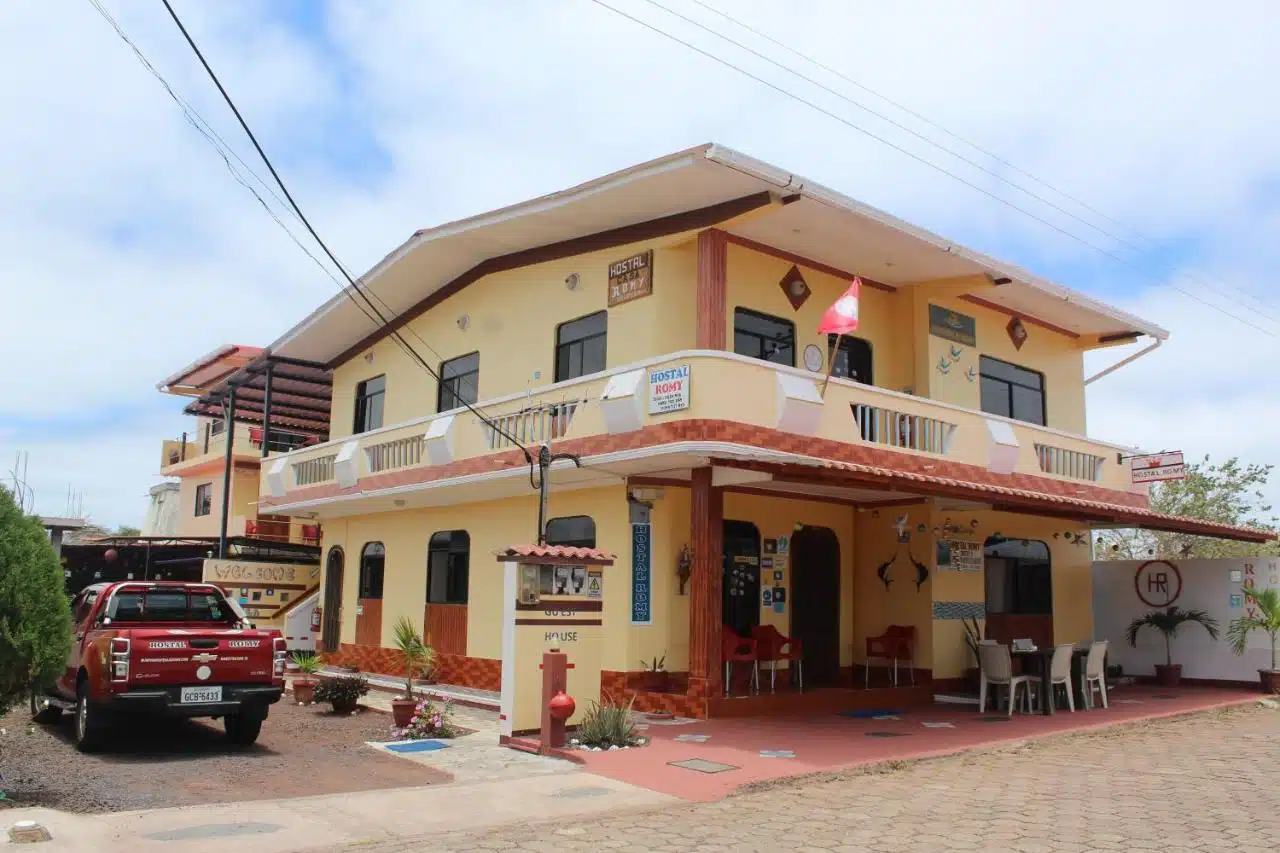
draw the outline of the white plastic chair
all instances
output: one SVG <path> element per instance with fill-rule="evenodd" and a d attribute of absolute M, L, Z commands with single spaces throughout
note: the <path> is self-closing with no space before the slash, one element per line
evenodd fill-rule
<path fill-rule="evenodd" d="M 980 713 L 985 713 L 988 685 L 1002 686 L 1008 688 L 1008 716 L 1012 715 L 1019 687 L 1026 687 L 1028 708 L 1030 703 L 1030 678 L 1026 676 L 1013 676 L 1012 671 L 1012 659 L 1009 647 L 1001 644 L 991 644 L 983 642 L 978 645 L 980 664 L 980 682 L 979 705 Z"/>
<path fill-rule="evenodd" d="M 1093 709 L 1093 691 L 1095 687 L 1100 693 L 1103 709 L 1109 708 L 1108 703 L 1105 666 L 1106 654 L 1109 645 L 1108 641 L 1097 641 L 1091 644 L 1081 675 L 1081 690 L 1086 709 Z"/>
<path fill-rule="evenodd" d="M 1074 695 L 1071 677 L 1072 660 L 1075 647 L 1073 643 L 1056 645 L 1051 661 L 1049 671 L 1049 689 L 1050 693 L 1057 687 L 1061 686 L 1065 689 L 1068 707 L 1071 712 L 1075 712 Z M 1030 676 L 1030 683 L 1038 688 L 1042 684 L 1042 678 L 1038 676 Z M 1039 693 L 1038 689 L 1034 693 Z"/>

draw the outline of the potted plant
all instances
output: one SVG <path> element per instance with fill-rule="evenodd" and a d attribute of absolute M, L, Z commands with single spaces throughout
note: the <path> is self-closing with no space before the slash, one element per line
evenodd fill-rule
<path fill-rule="evenodd" d="M 292 681 L 292 688 L 296 702 L 301 705 L 309 705 L 314 703 L 317 683 L 314 677 L 323 667 L 323 663 L 317 655 L 305 652 L 295 652 L 292 657 L 292 663 L 294 667 L 301 675 Z"/>
<path fill-rule="evenodd" d="M 661 658 L 655 657 L 651 662 L 642 660 L 642 665 L 644 669 L 640 682 L 640 689 L 645 692 L 667 692 L 670 684 L 670 677 L 665 668 L 665 654 Z"/>
<path fill-rule="evenodd" d="M 336 713 L 351 713 L 356 710 L 359 699 L 369 692 L 369 685 L 364 676 L 357 674 L 329 676 L 321 678 L 315 689 L 315 700 L 323 702 L 329 702 Z"/>
<path fill-rule="evenodd" d="M 392 700 L 393 720 L 396 728 L 402 729 L 408 726 L 418 704 L 413 692 L 413 679 L 418 670 L 432 661 L 434 654 L 424 641 L 414 624 L 406 617 L 402 617 L 394 627 L 394 640 L 396 647 L 404 657 L 406 676 L 405 687 L 402 695 Z"/>
<path fill-rule="evenodd" d="M 1218 623 L 1204 610 L 1185 610 L 1176 606 L 1171 606 L 1165 609 L 1153 611 L 1142 617 L 1133 620 L 1128 627 L 1126 636 L 1130 645 L 1136 648 L 1138 632 L 1144 627 L 1151 627 L 1163 634 L 1166 650 L 1166 663 L 1155 665 L 1156 680 L 1161 686 L 1174 687 L 1180 683 L 1182 664 L 1173 664 L 1171 646 L 1172 641 L 1184 624 L 1192 623 L 1201 625 L 1213 640 L 1217 640 L 1219 636 Z"/>
<path fill-rule="evenodd" d="M 1271 694 L 1280 693 L 1280 669 L 1277 665 L 1278 655 L 1278 638 L 1280 634 L 1280 589 L 1273 587 L 1261 591 L 1255 588 L 1244 589 L 1243 593 L 1247 603 L 1253 613 L 1233 620 L 1227 629 L 1227 638 L 1235 655 L 1244 655 L 1248 634 L 1254 630 L 1261 630 L 1269 636 L 1271 650 L 1270 669 L 1259 669 L 1259 675 L 1263 690 Z"/>

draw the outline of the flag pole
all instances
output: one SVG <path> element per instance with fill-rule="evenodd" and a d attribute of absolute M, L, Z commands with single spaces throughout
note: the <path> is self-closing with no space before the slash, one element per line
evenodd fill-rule
<path fill-rule="evenodd" d="M 835 360 L 841 342 L 843 337 L 843 332 L 837 334 L 836 339 L 829 352 L 828 359 L 828 367 L 826 375 L 820 391 L 820 396 L 825 402 L 825 394 L 830 379 L 833 373 Z"/>

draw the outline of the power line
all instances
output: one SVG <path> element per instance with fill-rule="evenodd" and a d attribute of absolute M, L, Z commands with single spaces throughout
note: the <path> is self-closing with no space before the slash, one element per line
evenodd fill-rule
<path fill-rule="evenodd" d="M 343 288 L 343 292 L 368 316 L 353 293 L 362 297 L 378 319 L 380 328 L 386 328 L 390 323 L 333 253 L 311 224 L 292 195 L 229 94 L 168 0 L 162 0 L 163 5 L 238 121 L 298 218 L 335 267 L 343 274 L 351 289 Z M 520 441 L 478 410 L 469 402 L 455 395 L 459 402 L 494 432 L 510 441 L 521 450 L 530 464 L 534 461 L 528 450 Z M 404 339 L 397 330 L 392 330 L 389 335 L 439 384 L 443 384 L 441 377 Z"/>
<path fill-rule="evenodd" d="M 955 158 L 1110 239 L 1140 253 L 1144 248 L 1095 224 L 1057 203 L 1011 180 L 978 161 L 957 152 L 883 113 L 869 107 L 856 99 L 753 48 L 656 0 L 644 0 L 649 4 L 730 44 L 798 78 L 827 92 L 931 146 Z M 1215 287 L 1210 283 L 1201 280 L 1197 282 L 1210 290 L 1215 290 L 1219 296 L 1249 311 L 1260 311 L 1256 306 L 1247 304 Z M 1164 264 L 1163 273 L 1179 273 L 1176 265 Z M 1167 283 L 1172 289 L 1210 305 L 1173 284 Z M 1263 315 L 1274 322 L 1280 319 L 1264 310 Z M 767 36 L 762 36 L 790 51 L 785 45 Z M 1190 280 L 1197 280 L 1190 274 L 1183 271 L 1182 276 Z M 802 58 L 812 62 L 803 54 L 793 51 Z M 723 13 L 718 13 L 732 21 L 735 19 Z M 1049 186 L 1056 193 L 1061 191 Z"/>
<path fill-rule="evenodd" d="M 953 172 L 887 139 L 828 109 L 754 73 L 642 19 L 608 4 L 602 0 L 590 0 L 595 4 L 702 55 L 818 112 L 959 182 L 1003 205 L 1020 213 L 1059 233 L 1144 274 L 1149 274 L 1149 271 L 1120 256 Z M 1227 311 L 1223 308 L 1173 284 L 1167 284 L 1170 288 L 1224 315 L 1271 337 L 1276 337 L 1275 333 Z"/>
<path fill-rule="evenodd" d="M 306 246 L 280 218 L 272 206 L 242 174 L 247 173 L 296 221 L 301 222 L 297 215 L 267 180 L 257 173 L 190 103 L 180 96 L 173 87 L 123 29 L 107 9 L 97 0 L 88 0 L 131 50 L 142 65 L 161 85 L 183 113 L 186 120 L 215 150 L 234 179 L 252 194 L 265 211 L 299 249 L 341 290 L 346 284 Z M 447 360 L 428 344 L 416 331 L 408 326 L 407 331 L 442 363 Z M 470 388 L 478 400 L 478 385 L 475 380 L 469 378 L 460 385 Z M 367 294 L 376 300 L 388 311 L 392 311 L 385 301 L 372 290 Z M 368 320 L 376 324 L 377 320 L 360 303 L 356 303 Z M 240 166 L 232 163 L 233 158 Z"/>
<path fill-rule="evenodd" d="M 1104 220 L 1134 235 L 1152 247 L 1158 246 L 1159 241 L 1136 228 L 1109 215 L 1074 195 L 1051 184 L 977 143 L 955 132 L 833 67 L 818 60 L 771 36 L 760 28 L 751 25 L 701 0 L 689 1 L 824 71 L 833 75 L 982 154 L 999 164 L 1031 180 Z M 1224 282 L 1207 281 L 1182 269 L 1181 275 L 1195 282 L 1211 287 L 1215 284 L 1236 291 L 1259 305 L 1276 306 L 1243 289 Z M 1170 266 L 1170 271 L 1179 271 L 1177 267 Z"/>

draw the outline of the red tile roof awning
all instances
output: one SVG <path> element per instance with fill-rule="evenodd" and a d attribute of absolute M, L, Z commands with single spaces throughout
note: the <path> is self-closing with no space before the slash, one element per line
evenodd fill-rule
<path fill-rule="evenodd" d="M 322 365 L 291 359 L 281 359 L 261 350 L 259 355 L 211 384 L 200 388 L 200 395 L 184 409 L 187 415 L 224 417 L 230 386 L 236 384 L 236 405 L 233 415 L 234 421 L 261 425 L 264 420 L 267 376 L 271 373 L 271 426 L 315 436 L 326 441 L 329 432 L 332 395 L 331 373 Z"/>
<path fill-rule="evenodd" d="M 523 562 L 550 565 L 613 565 L 616 556 L 599 549 L 567 546 L 539 545 L 522 545 L 509 547 L 494 552 L 499 562 Z"/>
<path fill-rule="evenodd" d="M 1277 539 L 1277 531 L 1228 524 L 1156 512 L 1149 509 L 1102 501 L 984 483 L 980 483 L 875 466 L 812 458 L 798 460 L 793 464 L 745 462 L 725 459 L 722 464 L 782 474 L 794 479 L 797 466 L 814 469 L 812 477 L 815 481 L 836 485 L 864 486 L 871 484 L 882 486 L 888 483 L 913 493 L 938 497 L 965 498 L 989 504 L 998 510 L 1048 516 L 1094 523 L 1261 543 Z"/>

